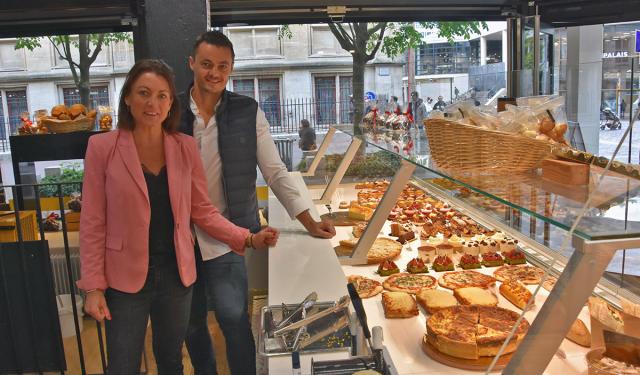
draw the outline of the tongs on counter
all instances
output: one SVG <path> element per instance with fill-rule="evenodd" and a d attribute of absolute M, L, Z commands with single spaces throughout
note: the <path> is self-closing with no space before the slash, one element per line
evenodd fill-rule
<path fill-rule="evenodd" d="M 312 315 L 303 317 L 302 319 L 288 324 L 289 322 L 282 323 L 288 319 L 284 320 L 278 324 L 273 332 L 273 336 L 281 336 L 293 330 L 297 330 L 308 325 L 313 322 L 326 316 L 341 310 L 349 306 L 351 301 L 349 296 L 345 295 L 339 299 L 337 303 L 332 307 L 322 310 Z M 304 309 L 304 301 L 301 305 Z M 291 316 L 295 314 L 291 314 Z"/>

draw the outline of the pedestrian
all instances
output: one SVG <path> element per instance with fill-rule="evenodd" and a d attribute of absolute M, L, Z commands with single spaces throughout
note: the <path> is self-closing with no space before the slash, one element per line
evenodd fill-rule
<path fill-rule="evenodd" d="M 300 123 L 299 133 L 299 146 L 302 151 L 308 151 L 317 149 L 316 140 L 316 134 L 314 129 L 310 126 L 310 122 L 306 119 L 302 119 Z"/>

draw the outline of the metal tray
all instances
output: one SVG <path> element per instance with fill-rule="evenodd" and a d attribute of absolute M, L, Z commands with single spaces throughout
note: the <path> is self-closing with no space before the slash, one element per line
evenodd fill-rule
<path fill-rule="evenodd" d="M 313 322 L 306 326 L 306 333 L 302 338 L 298 351 L 306 353 L 317 353 L 337 351 L 350 351 L 351 345 L 351 338 L 349 329 L 350 319 L 349 309 L 345 307 Z M 290 354 L 296 332 L 295 330 L 280 337 L 274 337 L 269 333 L 270 323 L 266 322 L 265 315 L 271 314 L 274 322 L 279 322 L 298 306 L 294 304 L 286 305 L 265 306 L 261 310 L 261 326 L 258 339 L 258 352 L 265 356 L 277 356 Z M 307 318 L 321 311 L 335 306 L 335 302 L 317 302 L 306 314 Z M 296 317 L 293 321 L 298 321 L 302 317 Z"/>

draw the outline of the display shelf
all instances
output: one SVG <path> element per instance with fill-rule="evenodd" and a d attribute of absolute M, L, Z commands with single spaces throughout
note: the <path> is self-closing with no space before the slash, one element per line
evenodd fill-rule
<path fill-rule="evenodd" d="M 370 145 L 386 151 L 394 153 L 448 181 L 451 186 L 450 193 L 471 199 L 473 195 L 484 197 L 498 205 L 504 205 L 541 220 L 567 232 L 571 229 L 587 199 L 591 199 L 585 216 L 576 224 L 575 235 L 586 240 L 601 240 L 640 237 L 640 180 L 594 166 L 590 168 L 588 184 L 583 186 L 572 186 L 546 180 L 536 171 L 523 174 L 491 174 L 478 170 L 478 174 L 462 173 L 440 169 L 430 156 L 427 138 L 423 130 L 400 133 L 399 131 L 365 129 L 361 137 Z M 410 137 L 416 146 L 408 153 L 400 153 L 403 137 Z M 353 136 L 353 127 L 340 127 L 339 130 Z"/>
<path fill-rule="evenodd" d="M 369 146 L 395 154 L 404 160 L 416 164 L 433 183 L 437 183 L 449 196 L 458 198 L 459 202 L 484 211 L 478 216 L 498 227 L 511 224 L 506 211 L 513 210 L 517 217 L 530 216 L 530 227 L 535 228 L 537 219 L 549 226 L 545 230 L 560 230 L 562 239 L 559 248 L 550 252 L 552 262 L 546 265 L 545 277 L 554 272 L 549 266 L 563 265 L 555 287 L 540 309 L 539 318 L 534 320 L 528 333 L 505 369 L 506 373 L 533 374 L 542 373 L 566 335 L 590 295 L 594 293 L 607 267 L 618 250 L 640 248 L 640 210 L 635 210 L 640 193 L 640 180 L 589 165 L 589 182 L 576 194 L 580 187 L 566 185 L 558 181 L 551 182 L 543 178 L 538 169 L 516 174 L 489 173 L 485 170 L 469 173 L 440 169 L 431 157 L 424 131 L 403 131 L 364 129 L 363 135 L 359 135 Z M 404 137 L 420 140 L 416 149 L 403 147 Z M 344 133 L 356 137 L 351 128 L 345 128 Z M 531 237 L 535 238 L 535 230 L 531 229 Z M 562 251 L 569 252 L 568 256 L 563 256 Z M 540 287 L 533 291 L 540 294 Z"/>

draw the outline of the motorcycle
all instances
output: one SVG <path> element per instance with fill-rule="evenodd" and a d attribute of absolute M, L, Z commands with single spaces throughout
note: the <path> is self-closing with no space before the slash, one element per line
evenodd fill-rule
<path fill-rule="evenodd" d="M 622 124 L 618 116 L 609 108 L 603 108 L 601 112 L 600 121 L 600 129 L 603 130 L 606 128 L 613 130 L 621 129 Z"/>

